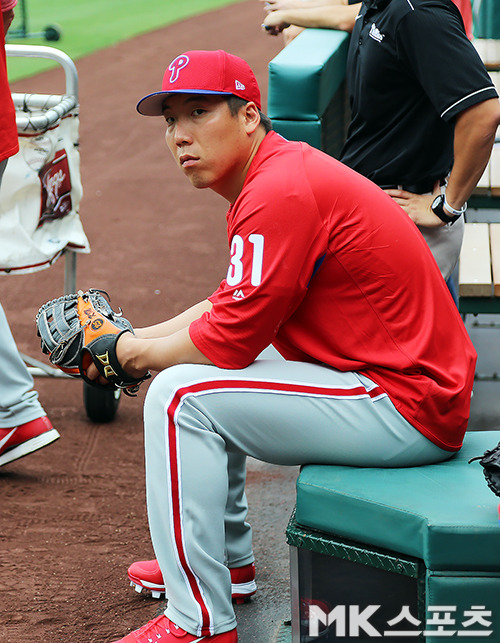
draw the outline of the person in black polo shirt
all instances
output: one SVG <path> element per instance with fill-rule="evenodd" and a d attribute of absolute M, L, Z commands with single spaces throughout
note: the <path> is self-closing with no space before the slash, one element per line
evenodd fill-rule
<path fill-rule="evenodd" d="M 352 118 L 341 160 L 382 187 L 400 204 L 419 227 L 431 249 L 445 279 L 449 278 L 458 260 L 463 236 L 463 217 L 468 199 L 488 163 L 500 118 L 498 95 L 486 70 L 475 49 L 466 36 L 460 12 L 453 3 L 446 0 L 364 0 L 353 29 L 348 55 L 347 72 Z"/>
<path fill-rule="evenodd" d="M 449 278 L 458 260 L 463 234 L 463 214 L 469 197 L 486 167 L 500 120 L 500 104 L 494 86 L 475 49 L 467 37 L 459 9 L 449 0 L 364 0 L 353 25 L 347 64 L 347 78 L 352 117 L 341 160 L 385 189 L 404 209 L 419 227 L 430 247 L 445 279 Z"/>

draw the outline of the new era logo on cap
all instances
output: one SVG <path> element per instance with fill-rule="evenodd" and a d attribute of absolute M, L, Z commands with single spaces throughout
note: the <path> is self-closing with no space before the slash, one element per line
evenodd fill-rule
<path fill-rule="evenodd" d="M 170 63 L 164 75 L 161 91 L 146 96 L 137 104 L 137 109 L 142 115 L 154 116 L 162 114 L 165 95 L 172 93 L 214 94 L 228 95 L 233 94 L 245 100 L 254 102 L 261 110 L 261 102 L 260 91 L 255 77 L 250 67 L 243 59 L 221 50 L 213 51 L 194 50 L 179 55 Z"/>

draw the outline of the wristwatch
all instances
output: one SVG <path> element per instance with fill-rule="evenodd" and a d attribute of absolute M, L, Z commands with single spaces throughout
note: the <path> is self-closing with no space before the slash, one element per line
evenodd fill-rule
<path fill-rule="evenodd" d="M 452 224 L 458 220 L 462 214 L 464 214 L 467 208 L 467 204 L 464 204 L 460 210 L 456 210 L 450 207 L 447 202 L 444 194 L 441 194 L 436 197 L 432 203 L 431 208 L 436 215 L 441 220 L 445 223 Z M 447 207 L 454 213 L 451 215 L 447 214 L 444 209 L 445 202 Z"/>

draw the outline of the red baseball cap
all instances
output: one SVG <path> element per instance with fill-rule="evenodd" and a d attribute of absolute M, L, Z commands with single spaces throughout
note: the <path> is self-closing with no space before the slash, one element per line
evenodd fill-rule
<path fill-rule="evenodd" d="M 144 97 L 137 104 L 137 111 L 145 116 L 161 116 L 163 112 L 163 105 L 166 94 L 233 94 L 248 101 L 253 101 L 260 110 L 260 90 L 253 72 L 244 60 L 219 49 L 215 51 L 188 51 L 174 59 L 166 69 L 162 84 L 161 91 Z"/>
<path fill-rule="evenodd" d="M 172 93 L 215 94 L 229 95 L 233 94 L 247 101 L 253 101 L 261 110 L 261 99 L 260 90 L 256 79 L 250 67 L 243 59 L 221 50 L 213 51 L 194 50 L 186 52 L 178 56 L 170 63 L 163 77 L 162 90 L 148 95 L 141 99 L 137 105 L 137 112 L 147 116 L 162 116 L 165 96 Z"/>

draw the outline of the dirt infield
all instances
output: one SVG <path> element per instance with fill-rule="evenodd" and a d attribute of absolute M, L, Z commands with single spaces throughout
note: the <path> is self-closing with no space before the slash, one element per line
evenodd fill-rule
<path fill-rule="evenodd" d="M 93 252 L 78 258 L 77 286 L 105 288 L 136 326 L 145 325 L 168 318 L 215 290 L 228 265 L 224 218 L 227 203 L 209 191 L 195 191 L 174 166 L 164 145 L 162 120 L 141 118 L 134 112 L 137 99 L 159 87 L 166 63 L 180 52 L 196 48 L 223 48 L 249 60 L 261 84 L 266 105 L 267 63 L 280 50 L 281 41 L 264 36 L 259 29 L 263 11 L 257 0 L 251 0 L 156 31 L 78 61 L 81 113 L 80 120 L 83 197 L 81 216 Z M 15 643 L 26 640 L 47 643 L 105 643 L 116 639 L 151 618 L 156 606 L 128 591 L 123 577 L 131 560 L 152 555 L 146 522 L 142 438 L 142 390 L 137 399 L 122 398 L 115 420 L 109 424 L 94 424 L 85 417 L 81 382 L 37 378 L 36 386 L 43 404 L 63 439 L 34 455 L 0 469 L 1 504 L 0 553 L 0 643 Z M 0 276 L 0 297 L 21 351 L 41 359 L 33 322 L 38 305 L 63 293 L 63 259 L 51 268 L 31 276 Z M 62 93 L 61 72 L 57 70 L 13 85 L 13 92 Z"/>

